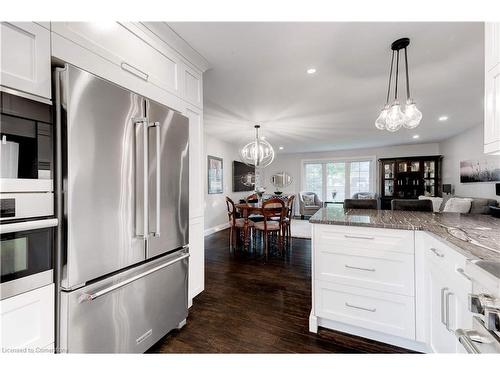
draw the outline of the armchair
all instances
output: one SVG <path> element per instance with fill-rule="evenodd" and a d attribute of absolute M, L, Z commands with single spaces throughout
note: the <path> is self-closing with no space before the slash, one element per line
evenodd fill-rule
<path fill-rule="evenodd" d="M 319 198 L 317 194 L 313 192 L 299 192 L 299 207 L 301 219 L 304 219 L 304 216 L 312 216 L 323 206 L 323 202 Z"/>

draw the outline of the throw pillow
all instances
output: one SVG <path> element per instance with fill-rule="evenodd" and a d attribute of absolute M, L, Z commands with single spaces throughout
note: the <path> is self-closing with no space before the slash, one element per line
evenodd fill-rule
<path fill-rule="evenodd" d="M 357 196 L 358 199 L 373 199 L 373 195 L 371 194 L 360 194 L 360 192 Z"/>
<path fill-rule="evenodd" d="M 469 213 L 469 212 L 471 208 L 471 199 L 465 198 L 450 198 L 446 203 L 443 212 L 467 213 Z"/>
<path fill-rule="evenodd" d="M 315 204 L 315 199 L 314 195 L 311 195 L 305 194 L 301 196 L 303 197 L 302 198 L 305 206 L 314 206 Z"/>
<path fill-rule="evenodd" d="M 443 198 L 439 197 L 435 197 L 419 196 L 418 199 L 423 200 L 431 200 L 432 202 L 433 208 L 433 212 L 440 212 L 440 208 L 442 204 L 443 200 Z"/>

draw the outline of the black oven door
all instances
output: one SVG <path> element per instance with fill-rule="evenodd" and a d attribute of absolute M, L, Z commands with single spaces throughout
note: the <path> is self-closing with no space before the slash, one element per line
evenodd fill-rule
<path fill-rule="evenodd" d="M 49 284 L 53 282 L 53 259 L 54 227 L 58 220 L 54 219 L 18 223 L 1 225 L 0 267 L 1 279 L 1 300 Z"/>

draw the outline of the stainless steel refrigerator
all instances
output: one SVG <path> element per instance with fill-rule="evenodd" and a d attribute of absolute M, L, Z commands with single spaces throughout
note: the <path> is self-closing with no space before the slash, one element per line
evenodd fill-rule
<path fill-rule="evenodd" d="M 56 282 L 59 288 L 57 297 L 57 347 L 67 352 L 144 352 L 172 329 L 183 325 L 187 316 L 188 248 L 188 183 L 189 146 L 188 119 L 174 110 L 122 88 L 66 63 L 65 68 L 57 68 L 54 73 L 56 100 L 56 182 L 57 190 L 56 209 L 60 222 L 57 239 L 56 262 Z"/>

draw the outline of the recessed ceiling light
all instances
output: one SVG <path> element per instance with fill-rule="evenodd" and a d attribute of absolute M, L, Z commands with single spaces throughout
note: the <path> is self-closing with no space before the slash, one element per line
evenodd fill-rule
<path fill-rule="evenodd" d="M 314 68 L 310 68 L 306 70 L 308 71 L 307 72 L 308 74 L 312 74 L 316 73 L 316 69 Z"/>
<path fill-rule="evenodd" d="M 440 121 L 444 121 L 448 120 L 448 116 L 441 116 L 437 119 Z"/>
<path fill-rule="evenodd" d="M 419 137 L 419 135 L 413 135 L 412 138 L 414 139 L 418 139 Z"/>
<path fill-rule="evenodd" d="M 283 146 L 279 146 L 279 150 L 283 150 L 285 148 Z"/>

